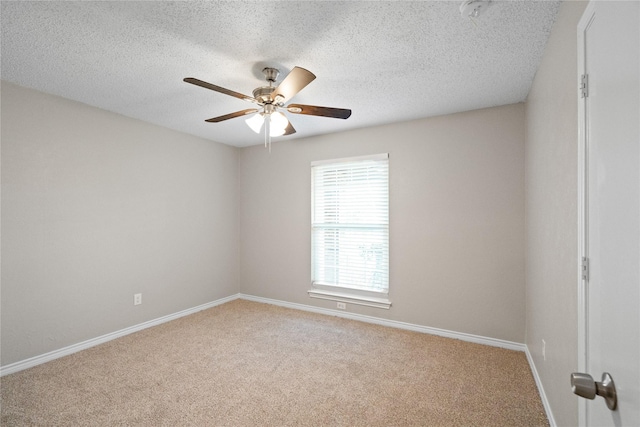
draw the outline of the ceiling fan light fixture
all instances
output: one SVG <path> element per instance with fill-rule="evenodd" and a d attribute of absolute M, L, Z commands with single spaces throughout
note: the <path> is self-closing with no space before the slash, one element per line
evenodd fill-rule
<path fill-rule="evenodd" d="M 263 125 L 264 121 L 264 116 L 263 118 L 262 113 L 258 113 L 260 114 L 256 114 L 249 118 L 245 120 L 246 123 L 255 133 L 259 134 Z"/>
<path fill-rule="evenodd" d="M 265 120 L 268 116 L 270 119 L 270 129 L 269 136 L 273 137 L 285 135 L 284 134 L 289 123 L 285 115 L 280 112 L 274 112 L 269 114 L 262 113 L 256 114 L 245 120 L 246 123 L 254 132 L 259 134 L 264 126 Z"/>
<path fill-rule="evenodd" d="M 283 113 L 276 111 L 270 115 L 271 126 L 270 135 L 273 136 L 280 136 L 284 134 L 289 123 L 286 117 Z"/>

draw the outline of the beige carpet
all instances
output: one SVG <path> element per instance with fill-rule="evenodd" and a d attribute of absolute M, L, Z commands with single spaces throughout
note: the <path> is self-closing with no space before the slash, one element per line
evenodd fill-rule
<path fill-rule="evenodd" d="M 524 353 L 322 315 L 240 300 L 235 301 L 142 331 L 0 379 L 2 426 L 103 426 L 126 425 L 161 426 L 531 426 L 548 425 L 540 399 Z"/>

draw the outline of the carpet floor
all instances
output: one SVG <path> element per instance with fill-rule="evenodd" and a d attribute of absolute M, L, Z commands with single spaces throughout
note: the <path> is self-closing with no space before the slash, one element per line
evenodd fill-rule
<path fill-rule="evenodd" d="M 1 378 L 1 422 L 3 426 L 420 426 L 547 426 L 548 422 L 525 353 L 243 300 L 236 300 Z"/>

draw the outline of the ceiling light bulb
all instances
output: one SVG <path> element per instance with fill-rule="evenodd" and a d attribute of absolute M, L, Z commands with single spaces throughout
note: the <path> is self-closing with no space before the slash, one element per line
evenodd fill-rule
<path fill-rule="evenodd" d="M 260 133 L 262 127 L 264 123 L 264 117 L 260 114 L 256 114 L 251 117 L 245 120 L 245 121 L 250 128 L 256 133 Z"/>
<path fill-rule="evenodd" d="M 270 123 L 270 129 L 269 136 L 274 137 L 284 135 L 289 124 L 289 123 L 285 115 L 280 112 L 273 112 L 273 113 L 266 115 L 262 113 L 257 114 L 245 120 L 246 124 L 256 133 L 260 133 L 264 126 L 265 119 L 269 117 Z"/>
<path fill-rule="evenodd" d="M 280 112 L 275 112 L 270 115 L 271 123 L 270 136 L 280 136 L 284 134 L 289 123 L 286 117 Z"/>

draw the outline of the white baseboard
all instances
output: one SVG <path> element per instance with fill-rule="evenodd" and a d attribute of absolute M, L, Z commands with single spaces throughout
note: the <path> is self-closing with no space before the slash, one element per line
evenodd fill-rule
<path fill-rule="evenodd" d="M 173 320 L 219 305 L 232 301 L 238 298 L 251 301 L 270 304 L 305 311 L 351 319 L 379 325 L 425 333 L 469 342 L 525 352 L 533 373 L 552 427 L 555 427 L 548 403 L 531 357 L 525 344 L 492 338 L 435 328 L 359 314 L 295 303 L 238 293 L 227 297 L 120 330 L 34 357 L 0 367 L 0 377 L 39 365 L 95 346 L 126 335 Z"/>
<path fill-rule="evenodd" d="M 551 408 L 550 404 L 548 400 L 545 392 L 540 378 L 529 350 L 528 346 L 525 345 L 525 353 L 528 361 L 536 384 L 550 425 L 550 427 L 557 427 Z"/>
<path fill-rule="evenodd" d="M 238 299 L 240 294 L 236 294 L 231 296 L 207 303 L 188 309 L 129 327 L 118 331 L 107 334 L 37 356 L 0 367 L 0 377 L 7 375 L 45 363 L 95 346 L 129 334 L 192 314 L 219 305 Z"/>
<path fill-rule="evenodd" d="M 265 303 L 295 309 L 351 319 L 375 324 L 440 336 L 456 339 L 464 341 L 524 352 L 526 348 L 525 344 L 492 338 L 435 328 L 397 321 L 384 319 L 376 317 L 363 315 L 337 310 L 327 309 L 301 304 L 243 294 L 239 294 L 239 298 L 251 301 Z"/>
<path fill-rule="evenodd" d="M 238 299 L 241 299 L 327 315 L 340 317 L 385 326 L 408 330 L 451 338 L 469 342 L 525 352 L 529 364 L 551 427 L 557 427 L 552 411 L 528 347 L 524 344 L 492 338 L 457 332 L 369 316 L 295 303 L 238 293 L 227 297 L 146 322 L 63 348 L 4 366 L 0 366 L 0 377 L 24 370 L 95 346 L 126 335 L 173 320 Z"/>

